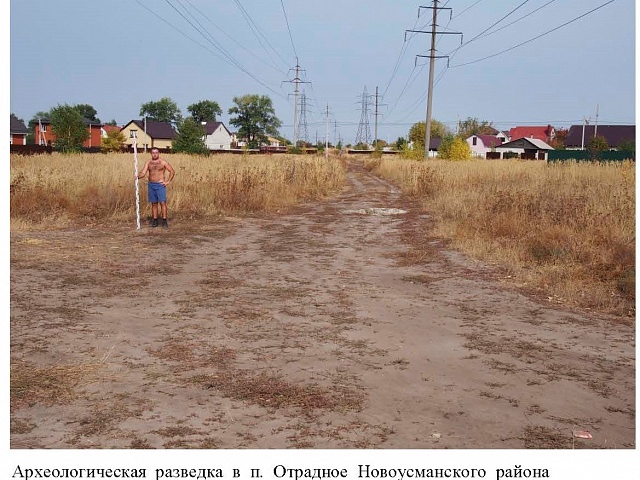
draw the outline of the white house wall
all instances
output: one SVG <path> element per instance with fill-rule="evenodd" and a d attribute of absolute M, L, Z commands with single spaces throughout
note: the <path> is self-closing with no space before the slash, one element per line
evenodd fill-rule
<path fill-rule="evenodd" d="M 205 144 L 209 150 L 229 150 L 231 147 L 231 137 L 226 130 L 226 129 L 220 126 L 217 130 L 210 135 L 206 136 L 205 140 Z"/>

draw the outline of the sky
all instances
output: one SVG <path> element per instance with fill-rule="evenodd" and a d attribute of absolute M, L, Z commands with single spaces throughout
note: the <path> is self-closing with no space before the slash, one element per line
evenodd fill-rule
<path fill-rule="evenodd" d="M 232 0 L 224 1 L 190 0 L 50 0 L 10 1 L 10 110 L 26 122 L 39 111 L 46 111 L 59 104 L 92 104 L 103 123 L 114 119 L 120 126 L 140 117 L 140 105 L 169 96 L 187 116 L 187 106 L 204 99 L 217 101 L 225 112 L 220 119 L 231 129 L 229 112 L 234 97 L 249 94 L 268 95 L 273 101 L 276 115 L 282 122 L 281 135 L 292 139 L 294 119 L 294 70 L 297 56 L 302 70 L 300 92 L 305 92 L 308 140 L 324 139 L 328 106 L 330 142 L 354 143 L 363 118 L 362 103 L 364 88 L 370 96 L 366 119 L 373 136 L 376 86 L 379 92 L 378 137 L 391 142 L 407 134 L 412 123 L 426 119 L 426 101 L 429 72 L 428 59 L 416 55 L 429 55 L 432 9 L 417 8 L 434 4 L 427 1 L 389 0 Z M 437 23 L 437 41 L 437 55 L 450 57 L 435 59 L 433 117 L 454 129 L 458 120 L 473 117 L 491 122 L 496 128 L 506 129 L 520 125 L 552 125 L 557 128 L 582 123 L 585 117 L 602 124 L 635 124 L 635 1 L 617 0 L 555 31 L 544 34 L 604 4 L 609 0 L 440 0 Z M 430 32 L 405 35 L 405 30 L 422 30 Z M 517 48 L 500 53 L 540 35 L 537 39 Z"/>

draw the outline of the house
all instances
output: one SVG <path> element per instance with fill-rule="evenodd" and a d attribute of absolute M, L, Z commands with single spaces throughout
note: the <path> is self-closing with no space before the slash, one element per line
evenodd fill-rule
<path fill-rule="evenodd" d="M 497 136 L 478 134 L 467 138 L 466 142 L 469 144 L 472 154 L 475 157 L 486 158 L 486 154 L 489 152 L 494 151 L 495 147 L 502 145 L 503 140 Z"/>
<path fill-rule="evenodd" d="M 548 144 L 555 138 L 555 129 L 550 125 L 545 126 L 518 126 L 510 129 L 509 133 L 510 141 L 522 138 L 532 138 L 540 140 Z"/>
<path fill-rule="evenodd" d="M 617 150 L 624 141 L 635 141 L 635 125 L 597 125 L 597 136 L 604 137 L 610 148 Z M 565 139 L 564 144 L 567 149 L 579 149 L 586 148 L 590 140 L 593 139 L 596 129 L 595 125 L 572 125 Z M 583 132 L 584 134 L 584 142 L 583 139 Z"/>
<path fill-rule="evenodd" d="M 101 129 L 101 136 L 102 138 L 106 138 L 108 134 L 109 133 L 113 131 L 121 132 L 121 128 L 117 126 L 109 125 L 103 125 Z"/>
<path fill-rule="evenodd" d="M 508 131 L 498 131 L 498 132 L 495 136 L 503 141 L 501 142 L 503 143 L 510 142 L 511 138 Z"/>
<path fill-rule="evenodd" d="M 272 137 L 269 136 L 268 138 L 267 145 L 273 147 L 277 147 L 281 146 L 280 144 L 280 140 L 276 138 Z"/>
<path fill-rule="evenodd" d="M 533 160 L 537 159 L 542 160 L 547 160 L 549 150 L 553 150 L 553 148 L 544 141 L 534 138 L 519 138 L 506 143 L 505 143 L 495 148 L 495 152 L 500 154 L 500 158 L 513 158 L 513 156 L 523 159 L 529 159 Z"/>
<path fill-rule="evenodd" d="M 35 125 L 35 135 L 36 143 L 40 145 L 48 145 L 55 144 L 56 135 L 52 132 L 50 119 L 46 117 L 41 117 Z M 89 132 L 89 138 L 83 142 L 83 147 L 99 147 L 101 143 L 102 133 L 102 123 L 84 118 L 82 119 Z"/>
<path fill-rule="evenodd" d="M 28 133 L 28 130 L 23 121 L 12 115 L 10 117 L 10 145 L 26 145 L 26 137 Z"/>
<path fill-rule="evenodd" d="M 170 149 L 172 145 L 172 141 L 176 137 L 177 133 L 170 124 L 162 122 L 152 121 L 146 120 L 132 120 L 123 127 L 122 132 L 126 138 L 125 145 L 132 147 L 134 143 L 134 133 L 137 140 L 137 148 L 149 148 Z"/>
<path fill-rule="evenodd" d="M 232 138 L 232 134 L 222 122 L 202 122 L 202 125 L 206 131 L 205 142 L 206 147 L 210 150 L 228 150 L 231 148 Z"/>

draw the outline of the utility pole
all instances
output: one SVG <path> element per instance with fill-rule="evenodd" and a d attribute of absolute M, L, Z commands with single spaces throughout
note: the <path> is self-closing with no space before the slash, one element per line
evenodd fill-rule
<path fill-rule="evenodd" d="M 596 111 L 595 127 L 594 132 L 594 139 L 597 135 L 598 117 L 599 115 L 599 105 L 597 102 Z"/>
<path fill-rule="evenodd" d="M 325 157 L 328 161 L 329 155 L 329 106 L 327 102 L 326 113 L 326 127 L 325 148 Z"/>
<path fill-rule="evenodd" d="M 462 35 L 462 32 L 437 32 L 437 11 L 446 9 L 450 11 L 450 16 L 452 16 L 452 9 L 443 7 L 441 8 L 438 7 L 438 0 L 434 0 L 433 7 L 420 6 L 418 9 L 418 16 L 419 18 L 421 8 L 429 9 L 433 9 L 431 36 L 431 46 L 429 58 L 430 62 L 427 104 L 425 136 L 425 155 L 428 159 L 430 146 L 431 132 L 432 102 L 433 98 L 433 86 L 435 58 L 448 58 L 448 56 L 436 56 L 436 34 L 447 34 Z M 405 41 L 407 32 L 420 33 L 429 33 L 425 31 L 405 30 Z M 417 57 L 426 57 L 423 55 L 417 55 Z"/>
<path fill-rule="evenodd" d="M 294 93 L 294 122 L 293 139 L 293 143 L 294 147 L 297 147 L 297 143 L 298 113 L 298 103 L 299 83 L 312 83 L 307 81 L 302 81 L 299 77 L 300 71 L 306 71 L 300 68 L 299 61 L 298 57 L 296 57 L 295 76 L 293 80 L 286 81 L 286 82 L 295 84 Z"/>
<path fill-rule="evenodd" d="M 590 117 L 588 120 L 587 118 L 583 116 L 583 121 L 582 138 L 582 142 L 581 149 L 584 150 L 585 134 L 585 125 L 588 125 L 590 120 Z"/>
<path fill-rule="evenodd" d="M 431 134 L 431 122 L 432 110 L 433 88 L 434 72 L 435 58 L 436 34 L 437 7 L 439 1 L 434 0 L 432 27 L 431 47 L 430 54 L 430 63 L 429 78 L 428 95 L 426 121 L 425 138 L 425 158 L 429 157 L 430 142 Z"/>

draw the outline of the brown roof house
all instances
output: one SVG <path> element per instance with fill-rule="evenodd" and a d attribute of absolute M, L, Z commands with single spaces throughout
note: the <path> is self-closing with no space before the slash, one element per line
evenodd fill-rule
<path fill-rule="evenodd" d="M 172 141 L 176 137 L 177 133 L 170 124 L 162 122 L 146 120 L 133 120 L 128 123 L 121 129 L 126 139 L 125 144 L 132 147 L 134 143 L 134 133 L 137 140 L 137 147 L 142 148 L 146 147 L 149 148 L 170 149 L 172 145 Z"/>
<path fill-rule="evenodd" d="M 10 145 L 26 145 L 26 137 L 28 133 L 28 130 L 23 121 L 19 119 L 13 115 L 10 116 Z"/>
<path fill-rule="evenodd" d="M 509 154 L 519 157 L 517 158 L 534 160 L 536 159 L 543 160 L 547 160 L 549 150 L 555 150 L 544 141 L 534 138 L 520 138 L 503 144 L 495 148 L 495 152 L 500 152 L 502 158 L 511 158 Z"/>
<path fill-rule="evenodd" d="M 611 150 L 612 149 L 619 150 L 620 145 L 626 141 L 635 141 L 635 125 L 597 125 L 597 136 L 605 138 Z M 595 125 L 572 125 L 565 139 L 564 144 L 567 149 L 579 149 L 586 148 L 590 140 L 594 138 L 596 127 Z M 584 134 L 584 142 L 583 139 L 583 132 Z"/>

